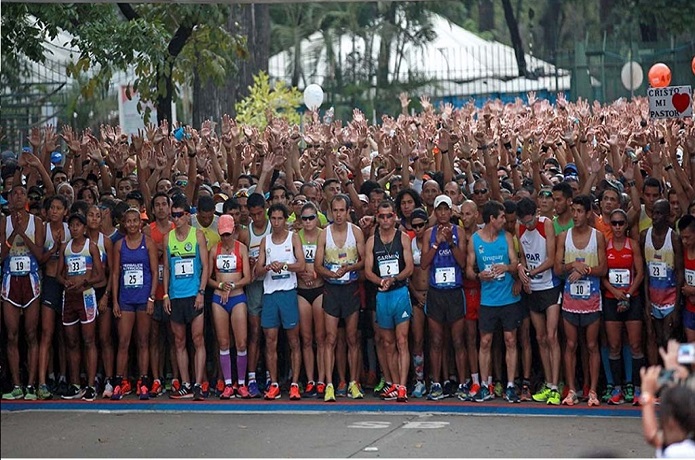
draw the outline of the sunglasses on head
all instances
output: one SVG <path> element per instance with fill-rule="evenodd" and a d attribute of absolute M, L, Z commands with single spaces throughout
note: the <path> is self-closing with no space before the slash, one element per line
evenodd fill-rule
<path fill-rule="evenodd" d="M 242 191 L 239 191 L 234 194 L 234 197 L 237 198 L 244 198 L 248 197 L 248 194 L 246 190 Z"/>
<path fill-rule="evenodd" d="M 186 180 L 178 180 L 175 182 L 175 186 L 180 187 L 186 187 L 188 183 L 188 181 Z"/>
<path fill-rule="evenodd" d="M 297 199 L 295 200 L 293 200 L 292 203 L 293 206 L 302 205 L 306 203 L 306 201 L 305 200 Z"/>
<path fill-rule="evenodd" d="M 378 214 L 377 216 L 378 218 L 383 220 L 390 219 L 394 217 L 394 214 L 392 213 L 387 213 L 385 214 Z"/>
<path fill-rule="evenodd" d="M 549 190 L 541 190 L 538 194 L 538 196 L 544 198 L 548 198 L 552 197 L 552 192 Z"/>
<path fill-rule="evenodd" d="M 183 212 L 173 212 L 171 213 L 171 217 L 175 219 L 183 217 L 185 214 L 185 212 L 181 211 Z"/>
<path fill-rule="evenodd" d="M 625 220 L 621 220 L 617 221 L 611 220 L 610 223 L 613 226 L 623 226 L 627 223 L 626 222 Z"/>
<path fill-rule="evenodd" d="M 312 221 L 316 219 L 317 217 L 317 215 L 315 214 L 310 214 L 312 215 L 301 216 L 301 220 L 304 221 Z"/>
<path fill-rule="evenodd" d="M 411 224 L 412 228 L 416 230 L 419 229 L 424 228 L 426 224 L 427 223 L 423 222 L 421 223 L 413 223 Z"/>
<path fill-rule="evenodd" d="M 483 195 L 487 193 L 489 191 L 485 188 L 481 189 L 475 190 L 472 192 L 477 195 Z"/>

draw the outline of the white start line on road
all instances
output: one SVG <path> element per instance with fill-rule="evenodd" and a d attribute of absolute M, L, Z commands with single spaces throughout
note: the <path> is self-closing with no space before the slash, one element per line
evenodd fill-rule
<path fill-rule="evenodd" d="M 436 429 L 443 428 L 449 425 L 449 422 L 431 421 L 408 421 L 403 423 L 402 429 Z M 392 423 L 385 421 L 363 421 L 361 422 L 355 422 L 349 425 L 348 428 L 363 429 L 386 429 L 391 427 Z"/>

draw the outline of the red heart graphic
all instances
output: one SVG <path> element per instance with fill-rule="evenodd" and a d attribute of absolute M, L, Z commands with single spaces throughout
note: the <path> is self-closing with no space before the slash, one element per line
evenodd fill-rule
<path fill-rule="evenodd" d="M 672 96 L 672 103 L 675 109 L 680 113 L 684 112 L 688 108 L 690 104 L 690 95 L 686 93 L 677 93 Z"/>

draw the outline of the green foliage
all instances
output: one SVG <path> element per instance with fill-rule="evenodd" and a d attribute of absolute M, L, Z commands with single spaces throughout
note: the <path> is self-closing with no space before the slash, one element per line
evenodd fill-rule
<path fill-rule="evenodd" d="M 254 85 L 249 88 L 249 96 L 236 104 L 235 109 L 237 113 L 236 122 L 252 125 L 261 129 L 267 125 L 266 112 L 270 111 L 274 115 L 286 119 L 291 124 L 300 124 L 300 115 L 297 109 L 301 106 L 302 94 L 296 87 L 289 87 L 282 81 L 277 82 L 272 89 L 267 75 L 264 71 L 254 76 Z"/>

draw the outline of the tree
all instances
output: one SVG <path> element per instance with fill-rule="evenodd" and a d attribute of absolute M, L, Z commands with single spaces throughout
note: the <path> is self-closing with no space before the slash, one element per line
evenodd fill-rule
<path fill-rule="evenodd" d="M 525 76 L 528 74 L 523 44 L 519 30 L 519 26 L 511 4 L 511 0 L 502 0 L 505 18 L 509 31 L 512 44 L 514 50 L 518 68 L 519 76 Z"/>

